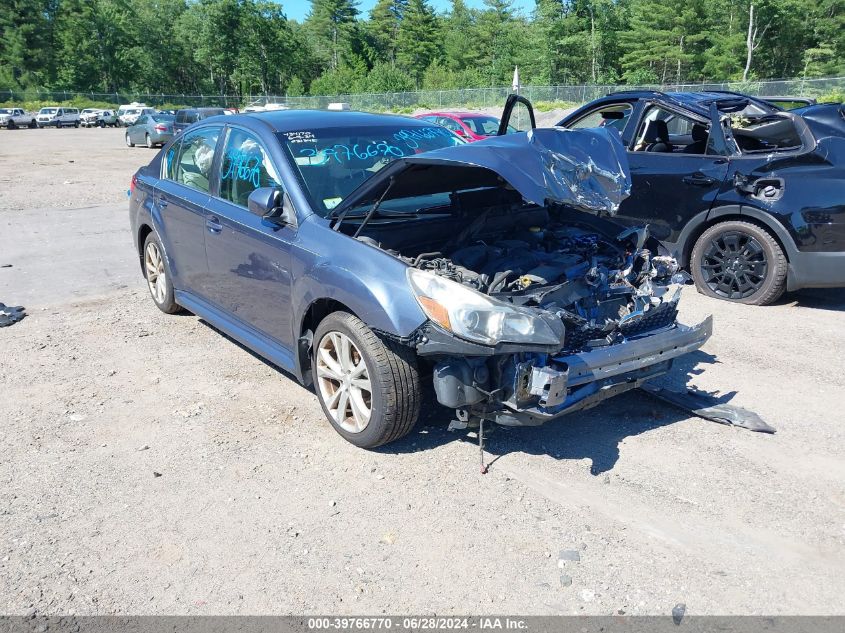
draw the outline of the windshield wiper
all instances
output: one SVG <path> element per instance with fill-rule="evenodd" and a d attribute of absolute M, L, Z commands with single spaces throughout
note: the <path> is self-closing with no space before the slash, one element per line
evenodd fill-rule
<path fill-rule="evenodd" d="M 352 238 L 357 238 L 363 229 L 373 216 L 374 216 L 382 202 L 393 186 L 395 181 L 395 177 L 391 176 L 388 184 L 385 190 L 364 218 Z"/>

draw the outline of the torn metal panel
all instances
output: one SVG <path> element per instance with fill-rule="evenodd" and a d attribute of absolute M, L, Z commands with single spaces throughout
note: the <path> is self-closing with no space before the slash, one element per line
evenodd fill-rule
<path fill-rule="evenodd" d="M 26 315 L 24 306 L 7 306 L 0 302 L 0 327 L 4 327 L 9 326 L 23 319 Z"/>
<path fill-rule="evenodd" d="M 674 391 L 648 383 L 643 383 L 639 388 L 650 395 L 691 413 L 695 416 L 722 424 L 735 426 L 758 432 L 774 434 L 776 430 L 765 422 L 757 413 L 744 408 L 720 402 L 710 394 L 692 389 L 682 392 Z"/>

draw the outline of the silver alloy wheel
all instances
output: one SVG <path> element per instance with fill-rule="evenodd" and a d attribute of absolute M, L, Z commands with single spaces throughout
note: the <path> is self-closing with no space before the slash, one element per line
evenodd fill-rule
<path fill-rule="evenodd" d="M 150 135 L 148 133 L 146 136 L 146 147 L 149 148 L 153 148 L 153 144 L 151 141 Z"/>
<path fill-rule="evenodd" d="M 163 304 L 166 297 L 166 276 L 163 257 L 159 248 L 155 242 L 150 241 L 145 250 L 145 264 L 148 286 L 153 297 L 158 304 Z"/>
<path fill-rule="evenodd" d="M 320 341 L 316 355 L 316 368 L 321 398 L 334 421 L 343 429 L 350 433 L 359 433 L 365 429 L 370 422 L 372 403 L 372 386 L 365 362 L 358 348 L 347 335 L 337 331 L 330 331 Z"/>
<path fill-rule="evenodd" d="M 131 147 L 131 143 L 130 138 L 128 132 L 125 135 L 125 141 L 127 146 Z"/>

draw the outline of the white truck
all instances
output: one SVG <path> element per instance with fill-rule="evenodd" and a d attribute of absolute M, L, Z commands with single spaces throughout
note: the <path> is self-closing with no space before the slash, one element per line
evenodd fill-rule
<path fill-rule="evenodd" d="M 14 129 L 17 127 L 28 127 L 32 128 L 36 127 L 36 114 L 27 113 L 23 108 L 0 108 L 0 127 L 4 126 L 8 129 Z"/>

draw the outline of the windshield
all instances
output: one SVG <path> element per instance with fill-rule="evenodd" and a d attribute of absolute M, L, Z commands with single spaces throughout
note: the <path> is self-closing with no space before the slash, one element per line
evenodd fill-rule
<path fill-rule="evenodd" d="M 12 114 L 12 110 L 3 108 L 0 108 L 0 114 Z"/>
<path fill-rule="evenodd" d="M 54 114 L 57 112 L 57 108 L 42 108 L 40 112 L 42 114 Z"/>
<path fill-rule="evenodd" d="M 323 216 L 336 207 L 346 196 L 390 162 L 395 159 L 449 146 L 463 144 L 462 140 L 446 129 L 438 126 L 416 126 L 412 124 L 405 126 L 399 125 L 351 128 L 329 128 L 317 130 L 283 132 L 277 135 L 296 168 L 297 173 L 311 199 L 314 211 Z"/>
<path fill-rule="evenodd" d="M 166 114 L 156 114 L 154 115 L 150 115 L 151 119 L 156 122 L 171 122 L 176 118 L 172 115 Z"/>
<path fill-rule="evenodd" d="M 475 134 L 488 136 L 497 135 L 499 124 L 499 119 L 491 116 L 474 116 L 472 117 L 461 117 L 461 121 Z M 509 126 L 508 133 L 517 131 Z"/>

